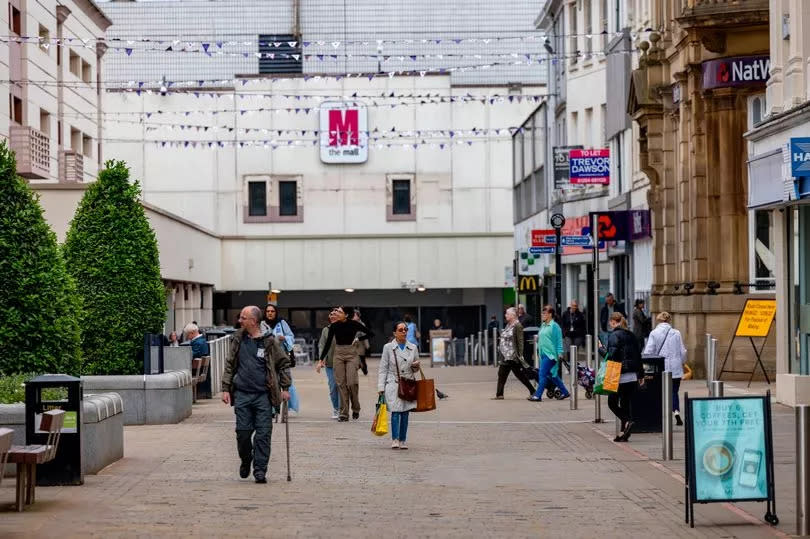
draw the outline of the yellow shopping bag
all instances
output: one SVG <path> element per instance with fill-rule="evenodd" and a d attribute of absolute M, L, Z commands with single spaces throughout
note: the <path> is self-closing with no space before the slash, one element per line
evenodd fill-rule
<path fill-rule="evenodd" d="M 621 362 L 609 360 L 607 360 L 606 363 L 605 377 L 602 386 L 605 391 L 610 392 L 617 392 L 621 375 Z"/>
<path fill-rule="evenodd" d="M 371 431 L 377 436 L 385 436 L 388 432 L 388 424 L 387 407 L 384 400 L 384 398 L 381 394 L 378 401 L 376 414 L 372 424 Z"/>

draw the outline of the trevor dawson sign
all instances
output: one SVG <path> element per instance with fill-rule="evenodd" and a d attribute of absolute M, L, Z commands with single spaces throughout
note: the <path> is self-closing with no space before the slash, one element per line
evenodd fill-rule
<path fill-rule="evenodd" d="M 323 102 L 320 108 L 320 156 L 323 163 L 362 163 L 368 160 L 368 118 L 367 109 L 364 105 L 354 102 L 350 103 L 338 102 Z"/>
<path fill-rule="evenodd" d="M 592 150 L 578 149 L 571 149 L 569 153 L 569 172 L 571 184 L 600 184 L 605 185 L 609 184 L 610 178 L 610 153 L 609 149 L 596 149 Z"/>

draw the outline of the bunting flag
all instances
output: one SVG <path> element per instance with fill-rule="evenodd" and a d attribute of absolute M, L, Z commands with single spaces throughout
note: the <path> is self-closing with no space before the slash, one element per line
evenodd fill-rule
<path fill-rule="evenodd" d="M 328 138 L 326 144 L 319 140 L 283 139 L 249 140 L 154 140 L 132 139 L 107 139 L 107 142 L 146 144 L 160 148 L 175 149 L 179 148 L 190 149 L 211 149 L 230 148 L 237 149 L 254 148 L 275 150 L 281 148 L 312 148 L 320 146 L 329 147 Z M 367 145 L 349 146 L 343 146 L 342 149 L 351 149 L 357 147 L 366 147 L 380 150 L 385 149 L 415 150 L 421 147 L 441 150 L 450 149 L 454 147 L 467 147 L 484 142 L 502 142 L 511 144 L 511 138 L 503 137 L 499 139 L 459 140 L 441 142 L 422 140 L 411 142 L 388 142 L 370 138 Z"/>

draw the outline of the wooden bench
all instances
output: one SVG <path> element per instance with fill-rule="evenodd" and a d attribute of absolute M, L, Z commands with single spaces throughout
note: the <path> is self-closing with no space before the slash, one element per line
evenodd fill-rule
<path fill-rule="evenodd" d="M 192 384 L 193 402 L 197 402 L 197 385 L 207 380 L 210 364 L 211 356 L 204 356 L 200 358 L 192 358 Z"/>
<path fill-rule="evenodd" d="M 11 447 L 13 436 L 13 430 L 5 428 L 0 428 L 0 483 L 2 483 L 3 475 L 3 471 L 8 458 L 8 452 Z"/>
<path fill-rule="evenodd" d="M 52 410 L 42 414 L 39 431 L 48 433 L 47 444 L 41 445 L 11 446 L 8 452 L 8 462 L 17 464 L 16 487 L 16 508 L 18 512 L 23 511 L 25 505 L 30 505 L 35 502 L 36 466 L 53 460 L 56 454 L 63 424 L 65 412 L 61 410 Z"/>

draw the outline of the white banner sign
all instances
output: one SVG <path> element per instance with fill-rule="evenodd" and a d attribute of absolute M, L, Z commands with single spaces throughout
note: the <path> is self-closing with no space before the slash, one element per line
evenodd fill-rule
<path fill-rule="evenodd" d="M 320 107 L 320 155 L 323 163 L 362 163 L 368 160 L 368 116 L 366 107 L 357 103 L 325 102 Z"/>

